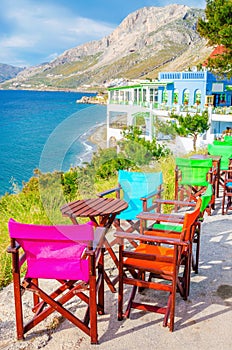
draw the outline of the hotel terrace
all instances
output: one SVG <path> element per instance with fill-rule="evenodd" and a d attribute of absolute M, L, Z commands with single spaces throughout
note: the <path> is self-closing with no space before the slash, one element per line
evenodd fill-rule
<path fill-rule="evenodd" d="M 211 142 L 211 140 L 222 133 L 228 126 L 232 128 L 232 79 L 226 80 L 218 78 L 207 70 L 199 71 L 169 72 L 160 72 L 157 81 L 140 81 L 135 83 L 131 83 L 126 86 L 116 86 L 108 88 L 107 123 L 107 137 L 108 147 L 113 142 L 121 138 L 121 131 L 123 127 L 131 125 L 136 125 L 136 120 L 138 116 L 144 118 L 144 134 L 146 138 L 151 139 L 155 136 L 154 120 L 158 117 L 164 120 L 170 117 L 171 113 L 192 114 L 197 113 L 207 109 L 209 113 L 210 129 L 206 134 L 201 136 L 207 142 Z"/>

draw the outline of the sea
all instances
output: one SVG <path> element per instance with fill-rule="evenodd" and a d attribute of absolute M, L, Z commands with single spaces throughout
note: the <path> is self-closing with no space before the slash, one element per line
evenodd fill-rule
<path fill-rule="evenodd" d="M 76 103 L 83 95 L 88 96 L 96 95 L 87 93 L 71 92 L 37 91 L 9 90 L 0 90 L 0 196 L 4 195 L 6 192 L 10 193 L 14 192 L 16 188 L 21 189 L 24 182 L 27 182 L 33 175 L 35 169 L 39 169 L 43 172 L 62 171 L 66 171 L 71 167 L 80 166 L 85 162 L 89 162 L 95 147 L 88 140 L 90 135 L 94 132 L 96 128 L 106 123 L 106 106 Z"/>

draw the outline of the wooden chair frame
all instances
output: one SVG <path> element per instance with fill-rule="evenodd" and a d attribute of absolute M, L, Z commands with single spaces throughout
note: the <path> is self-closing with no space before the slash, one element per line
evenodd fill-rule
<path fill-rule="evenodd" d="M 118 319 L 122 320 L 124 316 L 129 317 L 132 308 L 164 314 L 163 327 L 169 326 L 170 331 L 174 330 L 175 303 L 176 297 L 177 290 L 185 301 L 189 294 L 191 265 L 192 243 L 194 232 L 194 223 L 199 214 L 201 200 L 199 200 L 193 214 L 185 214 L 185 222 L 181 237 L 178 239 L 159 236 L 159 231 L 156 236 L 151 236 L 149 231 L 142 234 L 131 234 L 123 232 L 116 232 L 114 236 L 118 239 L 119 247 L 119 277 L 118 312 Z M 140 302 L 134 300 L 138 288 L 147 288 L 165 291 L 169 294 L 167 305 L 166 307 L 156 306 Z M 126 311 L 127 312 L 123 313 L 123 287 L 125 283 L 133 286 Z M 133 250 L 126 248 L 124 244 L 124 239 L 137 241 L 141 243 Z M 157 278 L 159 282 L 152 281 L 151 276 Z M 180 269 L 181 264 L 184 268 L 181 273 Z M 146 273 L 149 273 L 149 279 L 146 278 Z M 166 246 L 169 247 L 167 253 Z"/>
<path fill-rule="evenodd" d="M 227 214 L 229 209 L 230 211 L 232 208 L 232 169 L 229 170 L 226 170 L 224 173 L 224 182 L 223 186 L 222 205 L 222 215 Z M 227 199 L 227 204 L 226 201 L 226 197 Z M 226 210 L 225 208 L 226 205 Z"/>
<path fill-rule="evenodd" d="M 97 321 L 97 314 L 104 314 L 104 259 L 103 246 L 105 234 L 105 229 L 98 227 L 95 232 L 93 245 L 89 245 L 82 257 L 84 259 L 88 259 L 89 273 L 89 282 L 63 279 L 56 280 L 60 285 L 51 293 L 46 292 L 40 288 L 39 283 L 40 278 L 22 278 L 22 267 L 27 260 L 27 252 L 23 252 L 20 246 L 15 238 L 11 238 L 11 243 L 7 250 L 12 256 L 13 279 L 15 306 L 17 340 L 23 340 L 26 333 L 41 322 L 55 311 L 59 312 L 63 317 L 67 319 L 91 338 L 91 344 L 98 344 Z M 70 312 L 64 305 L 69 300 L 75 296 L 88 305 L 86 311 L 83 321 Z M 30 321 L 25 324 L 23 314 L 23 295 L 27 290 L 33 293 L 33 305 L 32 309 L 33 315 Z"/>
<path fill-rule="evenodd" d="M 162 187 L 162 183 L 156 187 L 154 183 L 154 189 L 151 191 L 138 197 L 138 198 L 141 202 L 141 207 L 136 214 L 138 214 L 139 212 L 144 211 L 149 212 L 153 211 L 156 207 L 156 204 L 153 203 L 155 198 L 161 198 L 162 192 L 163 191 Z M 124 231 L 130 233 L 135 231 L 139 232 L 140 228 L 139 229 L 140 225 L 139 220 L 136 219 L 136 215 L 135 214 L 135 218 L 133 218 L 133 220 L 128 218 L 122 219 L 116 217 L 114 220 L 113 224 L 117 231 Z M 98 194 L 99 197 L 102 197 L 107 196 L 113 194 L 119 199 L 123 199 L 125 200 L 123 191 L 124 192 L 120 183 L 119 181 L 118 187 L 113 188 L 105 191 Z M 129 228 L 123 228 L 121 221 L 124 220 L 129 224 Z M 157 177 L 162 177 L 162 172 L 157 172 L 159 173 L 152 173 L 155 175 L 157 174 Z M 134 173 L 136 174 L 138 173 L 134 172 L 127 172 L 132 174 Z M 126 210 L 122 213 L 125 214 L 127 210 Z M 139 173 L 137 174 L 142 174 L 143 173 Z"/>

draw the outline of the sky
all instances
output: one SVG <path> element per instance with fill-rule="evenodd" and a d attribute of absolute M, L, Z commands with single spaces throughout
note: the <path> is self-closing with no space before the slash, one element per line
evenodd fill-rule
<path fill-rule="evenodd" d="M 0 63 L 3 63 L 21 67 L 26 67 L 38 65 L 42 63 L 51 61 L 66 50 L 71 48 L 93 40 L 98 40 L 110 34 L 122 21 L 127 15 L 143 7 L 150 6 L 155 6 L 162 7 L 174 3 L 185 5 L 191 7 L 204 9 L 206 5 L 206 0 L 173 0 L 175 1 L 164 0 L 82 0 L 0 0 Z"/>

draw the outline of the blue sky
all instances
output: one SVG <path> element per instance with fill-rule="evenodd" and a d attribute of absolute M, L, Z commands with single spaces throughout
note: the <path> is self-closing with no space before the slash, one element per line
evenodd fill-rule
<path fill-rule="evenodd" d="M 174 1 L 168 0 L 104 0 L 20 0 L 0 0 L 0 62 L 17 66 L 31 66 L 50 61 L 68 49 L 93 40 L 98 40 L 111 33 L 129 13 L 146 6 L 164 6 L 175 3 L 182 4 L 197 8 L 205 8 L 206 0 L 178 0 Z"/>

